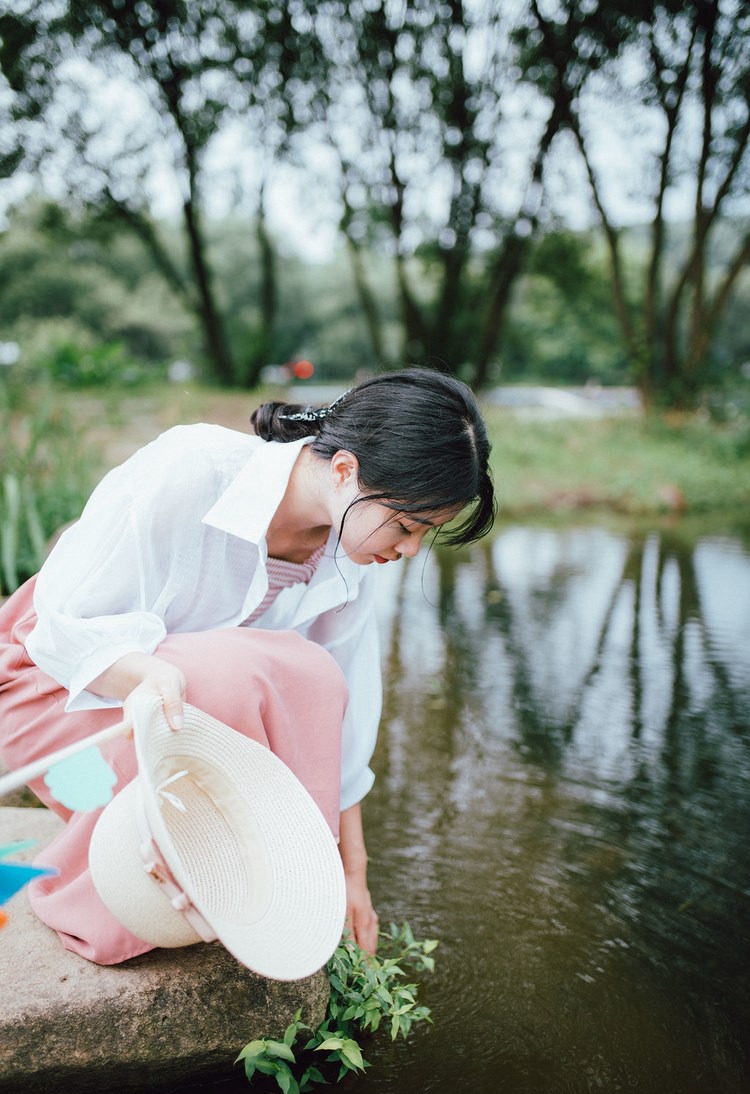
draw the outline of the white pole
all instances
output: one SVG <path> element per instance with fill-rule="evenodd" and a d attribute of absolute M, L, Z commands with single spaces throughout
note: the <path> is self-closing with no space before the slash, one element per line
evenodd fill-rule
<path fill-rule="evenodd" d="M 132 730 L 132 724 L 124 721 L 108 727 L 28 764 L 0 778 L 0 797 L 23 786 L 47 771 L 56 764 L 91 747 L 104 743 Z"/>

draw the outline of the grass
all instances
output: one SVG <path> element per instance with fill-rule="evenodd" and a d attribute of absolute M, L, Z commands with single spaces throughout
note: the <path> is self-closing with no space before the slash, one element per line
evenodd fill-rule
<path fill-rule="evenodd" d="M 523 421 L 505 410 L 492 407 L 485 412 L 493 446 L 493 466 L 502 512 L 506 515 L 565 514 L 572 511 L 602 511 L 638 516 L 671 513 L 706 514 L 721 511 L 748 515 L 750 500 L 750 429 L 747 422 L 720 426 L 691 415 L 636 416 L 550 421 Z"/>
<path fill-rule="evenodd" d="M 722 426 L 693 415 L 627 415 L 598 419 L 525 420 L 504 407 L 486 406 L 485 414 L 493 447 L 493 468 L 503 517 L 562 516 L 572 513 L 633 515 L 735 513 L 738 517 L 750 512 L 750 424 L 746 419 Z M 255 392 L 228 391 L 196 385 L 159 384 L 125 391 L 113 389 L 60 392 L 59 397 L 68 415 L 79 423 L 89 449 L 98 450 L 101 473 L 170 426 L 183 422 L 210 421 L 247 431 L 251 410 L 267 398 L 284 398 L 284 393 L 271 389 Z"/>

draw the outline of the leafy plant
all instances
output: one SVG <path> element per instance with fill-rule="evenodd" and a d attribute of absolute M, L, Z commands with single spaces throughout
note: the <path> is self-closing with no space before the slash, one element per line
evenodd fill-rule
<path fill-rule="evenodd" d="M 79 426 L 68 418 L 54 398 L 54 393 L 35 389 L 24 394 L 12 390 L 3 382 L 0 386 L 0 594 L 8 594 L 39 569 L 44 559 L 49 538 L 61 526 L 79 514 L 90 488 L 93 477 L 93 461 L 83 446 Z"/>
<path fill-rule="evenodd" d="M 389 935 L 381 939 L 381 953 L 376 956 L 368 954 L 348 937 L 343 939 L 327 967 L 330 983 L 330 995 L 325 1020 L 314 1031 L 300 1020 L 299 1010 L 280 1041 L 268 1038 L 254 1040 L 245 1046 L 235 1062 L 243 1061 L 247 1078 L 252 1081 L 257 1074 L 272 1077 L 284 1094 L 304 1094 L 319 1084 L 338 1082 L 351 1073 L 361 1073 L 370 1065 L 363 1057 L 358 1035 L 375 1032 L 384 1022 L 388 1022 L 391 1039 L 408 1038 L 414 1023 L 431 1020 L 429 1008 L 417 1004 L 417 984 L 406 982 L 405 966 L 417 972 L 433 971 L 436 941 L 416 941 L 406 922 L 400 928 L 391 923 Z"/>
<path fill-rule="evenodd" d="M 54 347 L 41 362 L 55 383 L 71 387 L 118 385 L 135 385 L 153 377 L 159 371 L 154 367 L 149 369 L 140 364 L 129 354 L 123 342 L 111 342 L 87 348 L 82 348 L 70 342 L 64 342 Z"/>

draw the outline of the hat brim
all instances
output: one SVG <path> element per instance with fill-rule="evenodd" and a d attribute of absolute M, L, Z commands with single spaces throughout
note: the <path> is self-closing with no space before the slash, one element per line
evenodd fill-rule
<path fill-rule="evenodd" d="M 171 874 L 220 941 L 244 966 L 278 981 L 300 979 L 320 969 L 334 952 L 343 931 L 346 902 L 343 869 L 335 840 L 318 806 L 289 768 L 266 747 L 186 704 L 184 728 L 174 733 L 167 724 L 159 702 L 137 711 L 134 728 L 140 775 L 103 810 L 92 837 L 89 860 L 95 886 L 111 912 L 138 937 L 159 946 L 183 946 L 199 941 L 199 936 L 145 870 L 142 849 L 144 834 L 153 838 Z"/>

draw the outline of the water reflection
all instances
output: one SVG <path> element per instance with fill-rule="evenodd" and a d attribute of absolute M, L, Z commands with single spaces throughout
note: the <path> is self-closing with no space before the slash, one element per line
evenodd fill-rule
<path fill-rule="evenodd" d="M 437 1023 L 412 1046 L 373 1045 L 373 1072 L 356 1086 L 360 1091 L 541 1092 L 631 1089 L 646 1092 L 748 1091 L 750 1075 L 745 1039 L 750 1003 L 746 972 L 750 948 L 750 736 L 746 722 L 750 679 L 750 556 L 741 538 L 711 536 L 688 544 L 673 531 L 624 536 L 598 529 L 511 528 L 467 553 L 437 552 L 391 571 L 381 609 L 387 694 L 376 764 L 379 779 L 366 805 L 374 892 L 383 917 L 409 918 L 419 933 L 441 939 L 439 969 L 426 991 Z"/>

